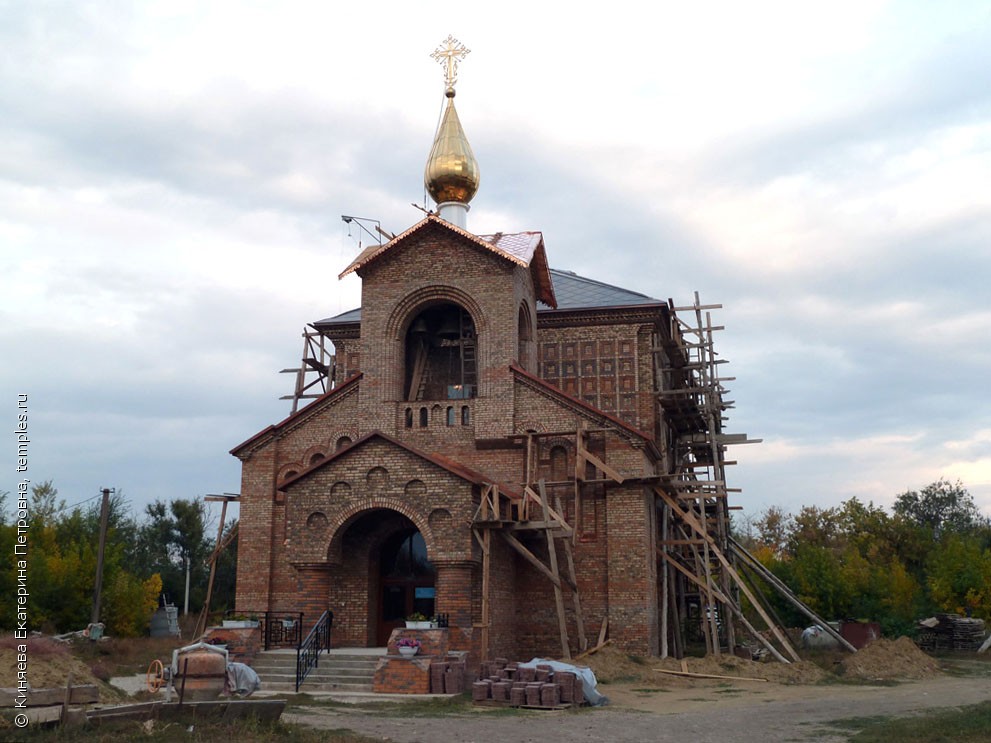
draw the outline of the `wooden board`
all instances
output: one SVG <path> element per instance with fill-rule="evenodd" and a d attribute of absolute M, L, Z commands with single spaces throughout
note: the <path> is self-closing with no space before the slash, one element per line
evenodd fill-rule
<path fill-rule="evenodd" d="M 27 707 L 62 705 L 66 702 L 66 687 L 50 689 L 32 689 L 27 692 Z M 99 692 L 97 686 L 90 684 L 71 686 L 71 692 L 68 699 L 68 704 L 91 704 L 99 701 Z M 12 708 L 18 696 L 18 689 L 2 688 L 0 692 L 0 705 Z"/>

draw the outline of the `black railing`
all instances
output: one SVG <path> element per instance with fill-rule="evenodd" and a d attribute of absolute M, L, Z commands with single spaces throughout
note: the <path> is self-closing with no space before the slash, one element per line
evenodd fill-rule
<path fill-rule="evenodd" d="M 222 613 L 216 611 L 210 615 L 213 624 L 219 624 L 222 620 L 241 619 L 248 619 L 255 622 L 260 629 L 263 649 L 268 650 L 275 648 L 298 648 L 302 640 L 302 629 L 303 613 L 262 611 L 228 610 Z"/>
<path fill-rule="evenodd" d="M 297 651 L 296 678 L 295 688 L 298 693 L 300 686 L 313 668 L 318 666 L 320 651 L 330 649 L 331 633 L 333 621 L 333 612 L 328 610 L 323 613 L 314 626 L 298 646 Z"/>
<path fill-rule="evenodd" d="M 264 650 L 281 647 L 300 647 L 302 640 L 302 627 L 303 613 L 265 612 L 262 630 Z"/>

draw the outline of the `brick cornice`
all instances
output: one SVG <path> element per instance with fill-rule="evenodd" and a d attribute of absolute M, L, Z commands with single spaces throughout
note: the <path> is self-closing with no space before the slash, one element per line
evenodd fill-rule
<path fill-rule="evenodd" d="M 664 320 L 663 316 L 667 306 L 661 302 L 656 304 L 636 305 L 621 307 L 585 308 L 573 310 L 559 310 L 539 309 L 537 313 L 538 329 L 565 327 L 585 327 L 593 325 L 640 324 L 661 324 Z"/>

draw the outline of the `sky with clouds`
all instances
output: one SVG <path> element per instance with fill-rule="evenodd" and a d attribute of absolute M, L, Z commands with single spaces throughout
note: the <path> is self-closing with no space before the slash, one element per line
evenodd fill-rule
<path fill-rule="evenodd" d="M 424 204 L 422 174 L 443 99 L 442 70 L 428 55 L 450 33 L 473 50 L 462 65 L 456 103 L 483 174 L 467 225 L 476 233 L 542 230 L 551 265 L 678 303 L 721 303 L 718 344 L 736 403 L 727 428 L 764 441 L 732 450 L 731 478 L 747 515 L 771 506 L 834 505 L 853 496 L 888 506 L 897 494 L 944 477 L 962 482 L 991 516 L 991 131 L 991 6 L 986 2 L 616 2 L 565 11 L 511 0 L 494 5 L 425 3 L 0 1 L 0 417 L 13 432 L 18 394 L 28 394 L 31 480 L 52 479 L 70 505 L 117 486 L 139 512 L 150 500 L 239 491 L 239 464 L 227 451 L 288 412 L 292 379 L 278 370 L 298 364 L 304 324 L 358 306 L 359 279 L 336 279 L 360 247 L 340 215 L 370 217 L 397 233 L 423 216 L 410 203 Z M 0 451 L 1 490 L 16 491 L 15 436 Z"/>

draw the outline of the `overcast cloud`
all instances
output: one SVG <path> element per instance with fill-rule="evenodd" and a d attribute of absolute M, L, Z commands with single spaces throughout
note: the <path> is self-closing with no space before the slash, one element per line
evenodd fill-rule
<path fill-rule="evenodd" d="M 765 441 L 734 450 L 731 477 L 747 514 L 771 506 L 832 505 L 854 496 L 881 504 L 941 477 L 960 479 L 991 516 L 991 292 L 991 10 L 985 2 L 679 3 L 611 3 L 599 12 L 555 11 L 519 1 L 478 8 L 427 3 L 173 2 L 0 2 L 0 407 L 13 431 L 17 393 L 29 394 L 31 480 L 52 479 L 69 504 L 91 498 L 101 486 L 121 487 L 137 510 L 154 499 L 239 491 L 239 464 L 227 450 L 287 414 L 292 378 L 277 372 L 298 362 L 304 324 L 358 305 L 359 280 L 335 278 L 360 248 L 340 216 L 372 217 L 396 233 L 421 218 L 410 202 L 423 203 L 422 171 L 442 101 L 442 72 L 428 54 L 451 32 L 473 50 L 461 67 L 457 107 L 483 173 L 468 225 L 475 232 L 542 230 L 552 265 L 685 305 L 698 289 L 704 302 L 724 305 L 715 315 L 735 406 L 727 428 Z M 15 490 L 14 437 L 8 434 L 0 489 Z"/>

